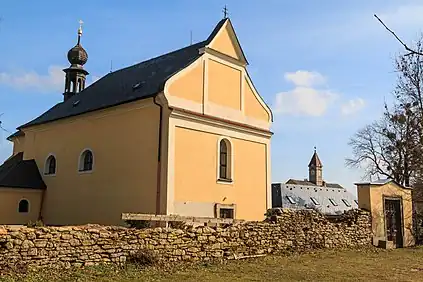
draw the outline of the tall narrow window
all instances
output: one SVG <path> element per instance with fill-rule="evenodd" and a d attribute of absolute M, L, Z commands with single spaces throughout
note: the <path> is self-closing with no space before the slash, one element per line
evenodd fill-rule
<path fill-rule="evenodd" d="M 47 159 L 45 164 L 44 173 L 47 175 L 54 175 L 56 172 L 56 158 L 52 155 L 50 155 Z"/>
<path fill-rule="evenodd" d="M 85 150 L 81 155 L 80 159 L 79 170 L 80 171 L 91 171 L 93 168 L 93 161 L 94 163 L 93 153 L 89 150 Z"/>
<path fill-rule="evenodd" d="M 70 91 L 72 92 L 76 92 L 75 83 L 74 81 L 71 81 Z"/>
<path fill-rule="evenodd" d="M 66 78 L 65 87 L 65 92 L 69 92 L 70 91 L 69 86 L 69 80 L 70 79 Z"/>
<path fill-rule="evenodd" d="M 20 201 L 18 205 L 18 212 L 21 213 L 28 213 L 29 211 L 29 204 L 28 200 L 24 199 L 20 200 Z"/>
<path fill-rule="evenodd" d="M 219 177 L 218 175 L 219 180 L 229 181 L 233 180 L 231 178 L 232 175 L 231 166 L 232 159 L 231 161 L 231 143 L 226 139 L 221 139 L 219 145 Z"/>
<path fill-rule="evenodd" d="M 227 174 L 227 160 L 228 158 L 227 145 L 225 141 L 226 140 L 221 140 L 220 145 L 220 178 L 223 179 L 227 179 L 228 175 Z"/>
<path fill-rule="evenodd" d="M 83 88 L 82 79 L 78 79 L 78 92 L 81 92 Z"/>

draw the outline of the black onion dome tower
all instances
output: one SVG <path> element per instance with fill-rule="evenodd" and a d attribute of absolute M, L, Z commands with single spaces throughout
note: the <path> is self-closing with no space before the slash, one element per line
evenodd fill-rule
<path fill-rule="evenodd" d="M 65 101 L 77 93 L 82 91 L 85 87 L 86 77 L 89 73 L 83 68 L 88 59 L 88 55 L 84 48 L 80 44 L 82 33 L 82 21 L 80 21 L 80 26 L 78 30 L 78 39 L 77 44 L 73 48 L 68 51 L 67 57 L 70 64 L 71 64 L 69 68 L 63 70 L 65 73 L 65 82 L 64 101 Z"/>

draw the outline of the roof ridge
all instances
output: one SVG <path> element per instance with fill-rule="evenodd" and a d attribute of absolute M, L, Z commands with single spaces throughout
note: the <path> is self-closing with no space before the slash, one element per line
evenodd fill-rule
<path fill-rule="evenodd" d="M 159 59 L 159 58 L 170 55 L 174 53 L 182 51 L 185 49 L 192 48 L 197 45 L 199 46 L 207 44 L 209 44 L 214 37 L 215 37 L 217 33 L 221 28 L 223 24 L 226 20 L 230 19 L 226 18 L 218 22 L 213 30 L 207 38 L 206 40 L 203 40 L 194 44 L 189 45 L 169 52 L 146 60 L 126 67 L 120 69 L 113 72 L 111 73 L 119 72 L 119 71 L 133 67 L 137 65 L 143 64 L 153 60 Z"/>
<path fill-rule="evenodd" d="M 217 34 L 220 29 L 221 29 L 223 25 L 226 21 L 230 21 L 230 19 L 228 18 L 224 18 L 218 22 L 213 30 L 209 35 L 205 41 L 208 44 L 212 41 Z"/>
<path fill-rule="evenodd" d="M 105 77 L 111 74 L 119 72 L 126 69 L 132 68 L 132 67 L 146 63 L 150 61 L 156 60 L 162 57 L 171 55 L 171 54 L 182 51 L 191 47 L 191 48 L 197 45 L 201 46 L 200 45 L 205 43 L 206 41 L 207 40 L 203 40 L 203 41 L 190 45 L 174 50 L 169 52 L 146 60 L 117 70 L 113 72 L 107 74 Z"/>
<path fill-rule="evenodd" d="M 198 58 L 202 56 L 200 49 L 205 47 L 216 35 L 229 20 L 223 18 L 214 28 L 212 32 L 207 39 L 169 52 L 117 70 L 107 74 L 88 86 L 82 91 L 77 93 L 65 101 L 58 103 L 42 114 L 17 128 L 19 130 L 24 128 L 78 115 L 130 102 L 155 96 L 162 90 L 167 80 L 176 73 L 185 68 Z M 142 81 L 148 82 L 140 89 L 135 92 L 133 86 Z"/>

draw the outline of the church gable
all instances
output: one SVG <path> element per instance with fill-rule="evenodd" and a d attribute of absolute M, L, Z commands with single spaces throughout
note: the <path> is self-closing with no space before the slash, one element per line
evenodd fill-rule
<path fill-rule="evenodd" d="M 246 64 L 246 59 L 244 55 L 235 33 L 234 29 L 229 19 L 225 23 L 213 39 L 208 46 L 210 48 L 221 53 L 236 59 Z"/>
<path fill-rule="evenodd" d="M 208 62 L 208 69 L 207 73 L 208 81 L 208 101 L 211 103 L 229 108 L 235 110 L 240 111 L 242 110 L 241 97 L 242 96 L 241 89 L 242 70 L 226 64 L 217 60 L 209 59 Z"/>
<path fill-rule="evenodd" d="M 246 69 L 247 62 L 229 19 L 224 19 L 219 22 L 202 47 L 198 48 L 199 57 L 188 66 L 168 79 L 165 86 L 164 93 L 171 107 L 231 121 L 258 128 L 269 130 L 272 119 L 272 114 L 270 109 L 265 103 L 256 90 L 250 78 Z"/>
<path fill-rule="evenodd" d="M 265 121 L 270 121 L 271 117 L 269 112 L 266 108 L 265 104 L 261 100 L 261 99 L 258 94 L 255 93 L 256 91 L 254 87 L 247 77 L 245 77 L 243 82 L 244 84 L 244 96 L 245 114 L 246 116 Z"/>
<path fill-rule="evenodd" d="M 191 101 L 198 103 L 202 103 L 203 99 L 204 75 L 203 59 L 199 59 L 189 67 L 180 72 L 179 78 L 174 80 L 168 84 L 167 90 L 172 96 L 183 99 Z M 189 85 L 189 87 L 186 86 Z"/>

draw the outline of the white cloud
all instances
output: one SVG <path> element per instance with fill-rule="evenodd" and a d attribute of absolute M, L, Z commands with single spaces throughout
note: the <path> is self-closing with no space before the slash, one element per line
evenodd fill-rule
<path fill-rule="evenodd" d="M 329 90 L 319 90 L 311 88 L 305 87 L 300 86 L 290 91 L 278 93 L 276 97 L 275 113 L 298 115 L 321 116 L 325 114 L 329 106 L 338 98 L 338 94 Z"/>
<path fill-rule="evenodd" d="M 8 86 L 18 90 L 28 90 L 36 92 L 49 93 L 53 92 L 55 93 L 60 92 L 64 90 L 64 80 L 65 74 L 62 70 L 67 67 L 53 65 L 48 68 L 47 74 L 39 74 L 34 71 L 7 72 L 0 72 L 0 84 Z M 93 83 L 102 77 L 94 75 L 87 79 L 87 86 Z"/>
<path fill-rule="evenodd" d="M 345 103 L 341 105 L 341 111 L 342 115 L 350 115 L 354 114 L 363 109 L 365 105 L 365 101 L 361 98 L 354 98 L 356 99 L 351 99 Z"/>
<path fill-rule="evenodd" d="M 326 82 L 326 78 L 318 72 L 298 71 L 297 72 L 285 74 L 285 79 L 294 83 L 296 87 L 291 91 L 277 93 L 274 108 L 275 113 L 295 115 L 320 116 L 324 115 L 329 107 L 339 96 L 337 93 L 329 89 L 319 89 L 313 86 L 324 84 Z"/>
<path fill-rule="evenodd" d="M 325 83 L 326 82 L 326 78 L 324 76 L 317 72 L 312 72 L 301 70 L 297 70 L 299 71 L 287 73 L 286 72 L 284 76 L 286 80 L 294 83 L 295 85 L 300 86 L 307 86 L 320 85 Z"/>
<path fill-rule="evenodd" d="M 63 67 L 59 66 L 49 66 L 47 74 L 43 75 L 38 74 L 34 71 L 26 72 L 18 72 L 14 73 L 0 72 L 0 83 L 19 90 L 31 90 L 41 92 L 55 92 L 63 90 L 64 86 L 64 72 L 62 71 Z"/>

